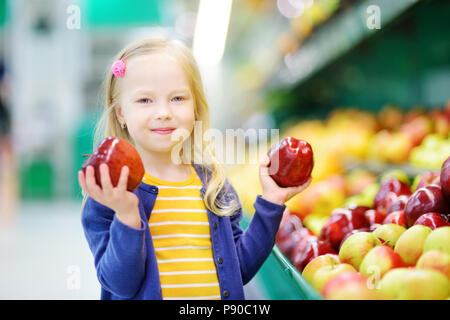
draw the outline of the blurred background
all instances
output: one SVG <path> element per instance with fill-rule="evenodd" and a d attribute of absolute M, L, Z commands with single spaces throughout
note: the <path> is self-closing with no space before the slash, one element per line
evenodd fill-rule
<path fill-rule="evenodd" d="M 130 41 L 151 34 L 164 34 L 184 41 L 193 51 L 201 70 L 211 111 L 212 126 L 221 130 L 243 128 L 280 129 L 280 137 L 293 136 L 310 141 L 315 153 L 312 190 L 308 196 L 293 198 L 287 206 L 313 228 L 319 230 L 324 217 L 334 208 L 359 195 L 381 174 L 392 171 L 411 179 L 426 170 L 438 169 L 450 153 L 450 39 L 450 2 L 435 0 L 241 0 L 237 1 L 187 0 L 0 0 L 0 77 L 1 81 L 0 134 L 0 299 L 99 299 L 99 289 L 91 254 L 84 237 L 80 221 L 81 194 L 76 175 L 84 160 L 83 155 L 91 152 L 93 129 L 103 107 L 102 81 L 111 64 L 113 56 Z M 271 256 L 256 277 L 246 287 L 247 299 L 289 299 L 293 297 L 276 276 L 277 266 Z M 252 216 L 254 199 L 260 190 L 256 165 L 228 166 L 231 181 L 239 194 L 248 218 Z M 258 142 L 248 141 L 249 148 L 257 148 Z M 303 219 L 319 212 L 319 219 Z"/>

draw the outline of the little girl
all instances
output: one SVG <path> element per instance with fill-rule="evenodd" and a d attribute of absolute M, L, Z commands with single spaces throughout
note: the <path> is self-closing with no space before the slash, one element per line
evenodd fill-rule
<path fill-rule="evenodd" d="M 103 299 L 245 299 L 243 287 L 256 273 L 270 253 L 275 241 L 275 237 L 287 200 L 307 187 L 310 180 L 300 187 L 280 188 L 268 174 L 269 162 L 267 155 L 260 165 L 260 182 L 263 190 L 254 203 L 255 213 L 245 233 L 238 224 L 243 214 L 238 196 L 226 177 L 224 169 L 216 158 L 209 143 L 193 134 L 183 139 L 190 142 L 190 150 L 205 155 L 207 164 L 202 163 L 173 161 L 172 150 L 179 142 L 170 137 L 178 132 L 193 132 L 194 122 L 200 122 L 205 133 L 209 128 L 209 112 L 198 68 L 189 49 L 181 41 L 163 38 L 151 38 L 131 43 L 118 54 L 106 79 L 106 101 L 104 113 L 97 127 L 97 139 L 108 136 L 116 136 L 130 141 L 139 152 L 146 172 L 141 184 L 133 193 L 126 190 L 129 168 L 123 166 L 118 186 L 113 186 L 109 177 L 108 165 L 100 165 L 101 187 L 95 183 L 93 166 L 88 167 L 85 174 L 79 170 L 79 182 L 85 195 L 82 216 L 82 225 L 93 256 Z M 183 148 L 179 157 L 186 159 Z"/>

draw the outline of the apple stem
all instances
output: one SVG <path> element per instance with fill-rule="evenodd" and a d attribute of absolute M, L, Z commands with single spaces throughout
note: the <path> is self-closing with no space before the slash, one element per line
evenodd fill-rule
<path fill-rule="evenodd" d="M 83 157 L 89 157 L 91 155 L 89 154 L 84 154 Z"/>

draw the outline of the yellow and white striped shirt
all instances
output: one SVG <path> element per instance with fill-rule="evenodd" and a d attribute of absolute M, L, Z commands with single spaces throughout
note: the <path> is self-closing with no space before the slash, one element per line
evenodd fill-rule
<path fill-rule="evenodd" d="M 149 225 L 155 250 L 159 271 L 163 299 L 221 299 L 217 272 L 213 257 L 211 237 L 209 226 L 209 221 L 205 205 L 200 191 L 202 183 L 194 168 L 190 164 L 191 174 L 186 181 L 165 181 L 145 174 L 142 182 L 157 186 L 159 190 L 149 221 Z"/>

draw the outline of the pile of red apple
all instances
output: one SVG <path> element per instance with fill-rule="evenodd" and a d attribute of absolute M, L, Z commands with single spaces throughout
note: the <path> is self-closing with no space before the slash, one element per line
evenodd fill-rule
<path fill-rule="evenodd" d="M 440 171 L 425 174 L 414 192 L 409 185 L 395 178 L 389 178 L 382 182 L 373 202 L 373 207 L 365 207 L 359 206 L 335 209 L 319 234 L 315 235 L 302 225 L 300 218 L 286 210 L 280 225 L 276 240 L 277 246 L 312 286 L 327 299 L 448 299 L 450 295 L 450 156 L 444 163 Z"/>

